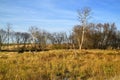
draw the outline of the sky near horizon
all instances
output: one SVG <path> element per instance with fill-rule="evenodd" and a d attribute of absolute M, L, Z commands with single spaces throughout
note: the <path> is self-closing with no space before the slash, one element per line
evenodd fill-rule
<path fill-rule="evenodd" d="M 73 26 L 79 24 L 78 18 L 77 15 L 77 10 L 87 6 L 88 8 L 89 6 L 92 10 L 92 15 L 91 13 L 92 19 L 91 17 L 90 22 L 101 23 L 108 22 L 113 23 L 111 22 L 115 22 L 118 29 L 120 30 L 120 5 L 120 0 L 0 0 L 0 28 L 5 28 L 7 23 L 10 23 L 14 31 L 20 31 L 24 32 L 28 31 L 29 27 L 31 26 L 35 26 L 41 29 L 43 29 L 51 32 L 70 31 L 72 30 Z"/>

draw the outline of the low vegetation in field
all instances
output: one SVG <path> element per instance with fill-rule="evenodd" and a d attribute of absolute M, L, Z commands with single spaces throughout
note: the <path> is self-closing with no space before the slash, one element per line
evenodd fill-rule
<path fill-rule="evenodd" d="M 117 51 L 113 50 L 80 50 L 82 51 L 76 50 L 50 50 L 52 51 L 33 52 L 34 53 L 28 52 L 27 52 L 20 54 L 13 52 L 1 52 L 0 55 L 0 80 L 119 80 L 120 78 L 120 50 Z"/>

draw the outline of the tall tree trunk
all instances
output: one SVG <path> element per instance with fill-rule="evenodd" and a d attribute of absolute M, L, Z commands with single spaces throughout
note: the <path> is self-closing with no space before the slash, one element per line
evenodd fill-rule
<path fill-rule="evenodd" d="M 84 39 L 84 25 L 83 28 L 82 32 L 81 41 L 79 47 L 80 51 L 82 48 L 82 47 Z"/>
<path fill-rule="evenodd" d="M 84 8 L 80 10 L 78 10 L 78 16 L 80 23 L 82 23 L 83 28 L 81 38 L 81 42 L 79 46 L 80 51 L 82 48 L 83 43 L 84 39 L 84 33 L 85 29 L 87 26 L 86 27 L 89 17 L 90 19 L 90 15 L 91 9 L 87 7 Z"/>

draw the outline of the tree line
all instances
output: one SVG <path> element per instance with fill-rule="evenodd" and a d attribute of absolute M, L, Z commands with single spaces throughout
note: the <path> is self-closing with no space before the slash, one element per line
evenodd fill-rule
<path fill-rule="evenodd" d="M 6 29 L 4 29 L 0 28 L 0 51 L 6 50 L 25 51 L 34 50 L 39 51 L 43 50 L 58 49 L 119 49 L 120 47 L 120 32 L 117 28 L 115 24 L 116 23 L 88 23 L 89 17 L 90 19 L 90 15 L 91 9 L 89 8 L 84 8 L 80 10 L 78 10 L 78 17 L 80 24 L 81 25 L 75 25 L 72 30 L 72 31 L 68 33 L 64 32 L 57 32 L 51 33 L 45 30 L 40 29 L 37 27 L 33 26 L 29 28 L 28 32 L 17 32 L 12 30 L 12 26 L 9 24 L 8 23 Z"/>
<path fill-rule="evenodd" d="M 46 49 L 46 47 L 58 49 L 74 49 L 72 48 L 78 49 L 80 47 L 82 31 L 83 31 L 83 26 L 81 25 L 76 25 L 72 28 L 74 29 L 68 34 L 65 32 L 59 32 L 51 33 L 44 30 L 42 30 L 36 27 L 31 27 L 29 30 L 29 32 L 16 32 L 11 30 L 11 28 L 7 28 L 6 30 L 2 29 L 0 29 L 0 50 L 5 47 L 7 47 L 7 49 L 10 49 L 10 46 L 13 45 L 17 48 L 21 48 L 21 44 L 24 49 L 30 46 L 33 48 L 40 50 L 42 50 Z M 92 23 L 90 23 L 85 27 L 84 32 L 84 39 L 82 48 L 87 49 L 102 49 L 113 48 L 115 49 L 120 47 L 120 31 L 116 29 L 115 23 L 100 23 L 96 24 Z"/>

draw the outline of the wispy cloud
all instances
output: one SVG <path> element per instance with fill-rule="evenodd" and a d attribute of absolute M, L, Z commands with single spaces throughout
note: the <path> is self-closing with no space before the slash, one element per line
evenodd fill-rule
<path fill-rule="evenodd" d="M 15 28 L 16 29 L 25 30 L 26 27 L 27 30 L 29 26 L 36 25 L 41 27 L 41 26 L 46 29 L 51 30 L 59 31 L 60 29 L 62 30 L 66 30 L 64 29 L 70 28 L 71 29 L 74 25 L 78 24 L 77 18 L 77 14 L 76 10 L 84 6 L 90 6 L 93 10 L 93 17 L 92 21 L 95 22 L 110 22 L 114 21 L 117 23 L 119 23 L 119 13 L 120 7 L 119 9 L 118 4 L 119 2 L 116 1 L 117 3 L 113 3 L 114 2 L 116 2 L 113 0 L 104 0 L 100 1 L 92 0 L 79 0 L 81 1 L 75 0 L 39 0 L 8 0 L 0 0 L 0 25 L 4 25 L 9 22 L 10 23 L 14 24 Z M 112 3 L 114 4 L 112 7 L 111 4 Z M 20 26 L 25 26 L 25 27 L 21 27 L 20 29 Z"/>
<path fill-rule="evenodd" d="M 16 6 L 14 5 L 10 7 L 8 6 L 2 5 L 2 7 L 0 9 L 0 13 L 2 13 L 4 14 L 0 14 L 1 16 L 0 22 L 1 21 L 3 23 L 9 22 L 11 23 L 20 30 L 24 30 L 19 28 L 20 25 L 22 29 L 23 28 L 25 27 L 23 26 L 29 27 L 33 25 L 40 26 L 41 28 L 48 29 L 50 31 L 54 30 L 57 31 L 61 30 L 66 31 L 67 31 L 67 30 L 72 28 L 73 25 L 77 23 L 76 14 L 76 12 L 73 12 L 69 10 L 61 9 L 57 8 L 56 4 L 55 6 L 53 1 L 52 3 L 51 0 L 44 1 L 44 0 L 42 2 L 36 1 L 38 2 L 33 2 L 33 4 L 31 5 L 26 6 L 26 7 L 17 5 Z M 22 1 L 18 3 L 23 3 Z M 65 28 L 70 27 L 67 29 Z M 30 6 L 32 7 L 27 7 L 29 6 Z M 26 1 L 25 3 L 27 3 Z M 32 8 L 33 7 L 35 8 Z"/>

